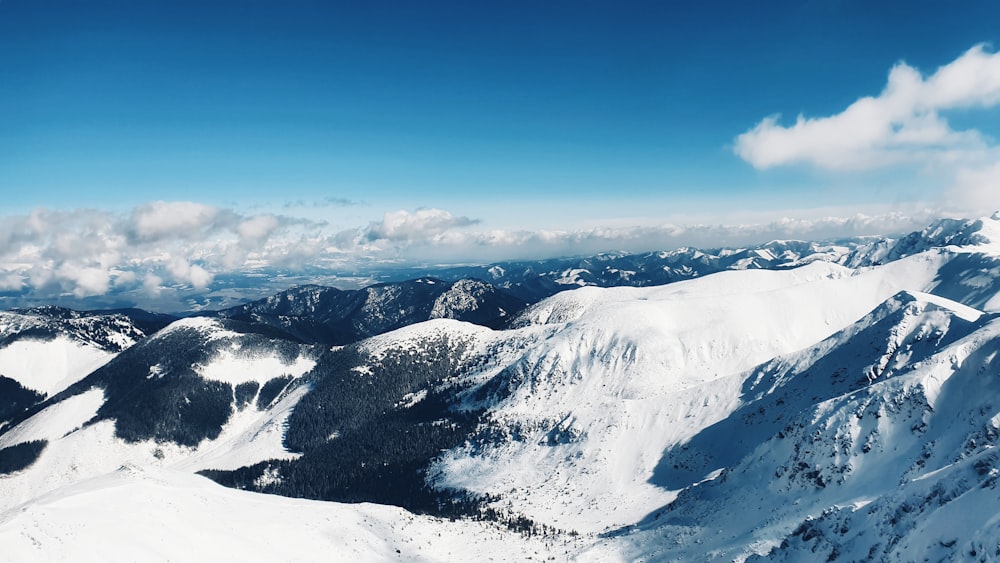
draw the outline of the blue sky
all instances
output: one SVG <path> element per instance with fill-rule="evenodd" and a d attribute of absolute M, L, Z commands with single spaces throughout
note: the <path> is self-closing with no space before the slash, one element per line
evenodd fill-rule
<path fill-rule="evenodd" d="M 167 219 L 196 203 L 207 223 L 181 222 L 161 252 L 216 273 L 268 262 L 261 249 L 281 236 L 319 241 L 326 258 L 377 255 L 465 260 L 688 243 L 682 236 L 644 239 L 627 230 L 632 227 L 720 224 L 717 244 L 740 242 L 721 226 L 841 216 L 844 235 L 863 228 L 848 221 L 864 213 L 863 229 L 889 230 L 925 220 L 930 210 L 985 214 L 998 202 L 984 186 L 999 178 L 994 138 L 1000 135 L 995 84 L 972 84 L 962 78 L 1000 72 L 992 45 L 1000 41 L 1000 4 L 968 1 L 959 9 L 926 1 L 705 2 L 242 2 L 2 0 L 0 9 L 0 216 L 7 217 L 6 287 L 27 291 L 45 284 L 72 293 L 80 286 L 26 274 L 33 255 L 17 245 L 53 246 L 59 237 L 122 236 L 118 260 L 94 257 L 78 267 L 105 270 L 90 288 L 112 287 L 135 255 L 120 249 L 146 240 L 135 227 L 147 210 Z M 864 95 L 879 98 L 875 114 L 896 116 L 870 138 L 860 138 L 847 110 Z M 976 67 L 939 80 L 968 89 L 966 97 L 944 99 L 930 78 L 975 49 Z M 223 265 L 189 233 L 218 238 L 226 234 L 246 252 Z M 883 97 L 890 71 L 903 62 L 916 73 L 905 96 Z M 16 236 L 14 224 L 28 224 L 34 212 L 36 237 Z M 69 264 L 64 255 L 45 257 L 51 273 Z M 261 235 L 246 237 L 239 227 L 256 218 Z M 78 225 L 60 235 L 37 225 L 43 224 Z M 799 114 L 807 120 L 837 119 L 792 127 Z M 82 219 L 79 210 L 97 211 L 101 219 Z M 108 222 L 106 233 L 92 222 Z"/>

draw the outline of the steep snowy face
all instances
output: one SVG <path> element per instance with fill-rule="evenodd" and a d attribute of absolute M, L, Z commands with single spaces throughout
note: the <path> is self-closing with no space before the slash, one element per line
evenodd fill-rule
<path fill-rule="evenodd" d="M 14 380 L 24 388 L 34 391 L 43 396 L 52 396 L 85 376 L 114 357 L 115 353 L 95 346 L 81 343 L 65 336 L 57 336 L 50 340 L 23 339 L 8 343 L 0 349 L 0 376 Z"/>
<path fill-rule="evenodd" d="M 935 249 L 958 253 L 971 253 L 995 259 L 1000 258 L 1000 215 L 975 219 L 940 219 L 923 229 L 898 238 L 881 237 L 855 245 L 839 262 L 852 267 L 862 267 L 882 264 Z"/>
<path fill-rule="evenodd" d="M 994 245 L 1000 242 L 1000 217 L 994 216 L 970 220 L 960 219 L 940 219 L 921 231 L 915 232 L 899 240 L 894 249 L 894 254 L 899 257 L 925 251 L 931 248 L 940 248 L 948 246 L 973 247 L 980 247 L 980 251 L 989 250 L 995 250 Z"/>
<path fill-rule="evenodd" d="M 939 268 L 948 262 L 948 255 L 928 252 L 878 268 L 856 271 L 823 261 L 786 271 L 734 271 L 655 288 L 588 288 L 560 294 L 529 309 L 519 321 L 521 327 L 552 326 L 555 333 L 531 346 L 470 399 L 474 404 L 490 405 L 487 421 L 466 447 L 449 451 L 435 467 L 436 485 L 479 492 L 504 491 L 502 496 L 534 519 L 581 531 L 599 531 L 636 521 L 668 501 L 687 483 L 664 487 L 651 481 L 666 447 L 686 441 L 739 408 L 743 373 L 760 363 L 819 341 L 857 320 L 902 289 L 924 290 L 933 285 Z"/>
<path fill-rule="evenodd" d="M 667 448 L 650 482 L 663 487 L 684 487 L 674 501 L 653 512 L 636 527 L 622 530 L 616 540 L 623 558 L 686 559 L 699 552 L 719 560 L 763 559 L 796 561 L 809 559 L 846 560 L 966 560 L 985 554 L 988 560 L 999 543 L 993 517 L 997 499 L 995 446 L 1000 436 L 1000 364 L 1000 319 L 984 316 L 971 321 L 945 303 L 929 303 L 916 296 L 901 293 L 853 325 L 812 348 L 768 362 L 743 376 L 738 409 L 687 441 Z"/>

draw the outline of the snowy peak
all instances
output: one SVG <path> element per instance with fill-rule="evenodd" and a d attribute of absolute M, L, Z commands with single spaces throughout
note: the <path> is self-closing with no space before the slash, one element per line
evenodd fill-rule
<path fill-rule="evenodd" d="M 994 215 L 977 219 L 961 219 L 945 218 L 936 220 L 924 229 L 912 232 L 898 239 L 888 238 L 880 238 L 857 245 L 841 262 L 854 268 L 881 264 L 935 249 L 966 253 L 976 253 L 994 258 L 1000 258 L 1000 220 Z"/>
<path fill-rule="evenodd" d="M 735 464 L 761 441 L 790 431 L 789 421 L 799 416 L 807 416 L 820 403 L 852 394 L 889 379 L 909 373 L 924 360 L 974 331 L 979 325 L 962 318 L 950 308 L 935 304 L 904 290 L 887 300 L 861 319 L 814 346 L 802 351 L 776 358 L 754 369 L 746 376 L 741 392 L 742 406 L 723 420 L 698 434 L 690 441 L 667 452 L 654 475 L 653 482 L 670 489 L 679 489 L 696 485 L 712 471 Z M 725 440 L 727 435 L 740 435 L 737 444 Z"/>
<path fill-rule="evenodd" d="M 1000 326 L 995 318 L 974 314 L 953 302 L 909 291 L 895 294 L 858 321 L 812 347 L 774 359 L 747 373 L 743 383 L 739 407 L 689 440 L 667 448 L 651 482 L 680 491 L 675 500 L 646 518 L 640 533 L 622 537 L 635 547 L 667 533 L 685 540 L 641 550 L 648 558 L 683 559 L 694 550 L 711 551 L 719 561 L 758 555 L 767 560 L 810 560 L 818 555 L 829 560 L 914 560 L 923 557 L 930 543 L 940 559 L 960 560 L 970 552 L 967 542 L 982 532 L 986 516 L 975 516 L 962 531 L 946 525 L 944 534 L 939 528 L 959 506 L 982 507 L 996 500 L 995 493 L 975 494 L 958 503 L 951 502 L 977 488 L 992 489 L 988 477 L 995 461 L 982 458 L 997 442 L 995 369 Z M 919 522 L 929 519 L 939 524 L 928 527 Z M 928 541 L 928 533 L 941 541 Z"/>
<path fill-rule="evenodd" d="M 989 246 L 996 242 L 1000 242 L 1000 220 L 990 216 L 978 219 L 969 220 L 959 219 L 939 219 L 921 231 L 914 232 L 899 240 L 893 252 L 894 256 L 901 257 L 934 248 L 941 248 L 949 246 L 967 247 L 972 246 Z"/>

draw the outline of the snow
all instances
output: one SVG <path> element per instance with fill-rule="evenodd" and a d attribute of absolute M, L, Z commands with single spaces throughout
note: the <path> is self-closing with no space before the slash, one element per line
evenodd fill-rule
<path fill-rule="evenodd" d="M 45 439 L 51 441 L 30 470 L 0 478 L 0 511 L 60 487 L 88 478 L 100 476 L 125 463 L 146 467 L 155 466 L 191 472 L 207 469 L 233 469 L 271 459 L 293 459 L 298 455 L 286 451 L 282 443 L 285 423 L 295 405 L 309 389 L 302 384 L 286 394 L 270 409 L 261 412 L 253 405 L 233 414 L 216 439 L 204 441 L 194 448 L 149 440 L 129 443 L 115 436 L 113 420 L 80 427 L 93 418 L 104 399 L 102 390 L 94 389 L 55 404 L 27 420 L 0 437 L 0 448 L 35 439 Z"/>
<path fill-rule="evenodd" d="M 86 392 L 55 404 L 44 409 L 34 417 L 19 424 L 0 436 L 0 449 L 6 448 L 21 443 L 37 440 L 54 441 L 80 427 L 86 422 L 93 418 L 104 401 L 104 392 L 99 389 L 92 389 Z"/>
<path fill-rule="evenodd" d="M 490 381 L 506 392 L 488 400 L 470 391 L 464 397 L 470 408 L 485 407 L 489 438 L 443 452 L 429 473 L 431 485 L 500 495 L 494 506 L 583 536 L 527 540 L 484 522 L 447 522 L 389 507 L 314 502 L 226 490 L 190 473 L 203 468 L 232 469 L 268 459 L 294 459 L 280 444 L 285 421 L 308 388 L 301 380 L 265 412 L 252 405 L 234 412 L 217 439 L 189 448 L 146 441 L 130 445 L 114 437 L 113 421 L 78 428 L 99 409 L 104 395 L 97 389 L 48 408 L 0 437 L 0 447 L 36 438 L 51 441 L 30 470 L 0 477 L 0 545 L 12 560 L 316 560 L 485 560 L 549 559 L 590 561 L 723 560 L 964 560 L 974 552 L 989 559 L 1000 544 L 1000 387 L 1000 322 L 994 286 L 1000 220 L 989 218 L 977 222 L 941 221 L 926 232 L 948 247 L 919 250 L 924 240 L 909 239 L 917 253 L 879 266 L 854 268 L 818 259 L 793 269 L 730 271 L 660 287 L 582 288 L 558 294 L 526 310 L 506 332 L 446 319 L 428 321 L 366 340 L 359 345 L 376 359 L 386 350 L 418 349 L 444 339 L 464 342 L 469 367 L 454 378 L 460 390 Z M 306 374 L 314 360 L 300 358 L 287 365 L 276 356 L 223 347 L 215 358 L 196 369 L 206 378 L 235 383 Z M 228 334 L 216 320 L 200 318 L 177 322 L 215 339 Z M 423 389 L 403 397 L 398 406 L 414 405 L 428 395 Z M 459 292 L 442 305 L 461 307 L 466 301 Z M 581 284 L 580 269 L 562 279 Z"/>
<path fill-rule="evenodd" d="M 0 514 L 0 541 L 5 559 L 22 562 L 43 561 L 89 562 L 174 561 L 342 561 L 346 562 L 423 561 L 515 560 L 561 558 L 578 546 L 569 540 L 545 542 L 541 539 L 526 539 L 487 523 L 445 520 L 412 515 L 399 508 L 367 504 L 346 505 L 257 494 L 223 488 L 202 477 L 164 469 L 125 465 L 107 474 L 53 491 L 20 509 Z"/>
<path fill-rule="evenodd" d="M 912 294 L 922 300 L 946 308 L 962 318 L 971 322 L 979 319 L 984 313 L 976 309 L 946 298 L 923 292 L 913 291 Z"/>
<path fill-rule="evenodd" d="M 47 395 L 55 394 L 84 377 L 113 358 L 115 354 L 91 345 L 83 344 L 61 335 L 51 341 L 20 339 L 0 348 L 0 374 L 15 380 L 23 386 Z"/>
<path fill-rule="evenodd" d="M 436 298 L 430 314 L 430 318 L 454 318 L 458 315 L 476 310 L 479 306 L 479 298 L 486 294 L 490 287 L 480 281 L 469 279 L 464 279 L 455 282 L 448 290 Z"/>
<path fill-rule="evenodd" d="M 240 354 L 238 350 L 229 350 L 223 349 L 208 364 L 195 366 L 195 371 L 204 378 L 223 382 L 235 385 L 250 381 L 255 381 L 262 384 L 274 378 L 287 375 L 297 378 L 309 371 L 315 366 L 315 360 L 301 356 L 297 357 L 293 363 L 286 363 L 276 355 L 260 355 L 250 352 Z"/>
<path fill-rule="evenodd" d="M 224 328 L 221 322 L 217 319 L 206 317 L 189 317 L 178 320 L 172 323 L 158 333 L 154 335 L 154 338 L 164 336 L 173 331 L 186 329 L 199 331 L 208 340 L 217 340 L 227 338 L 237 338 L 242 336 L 238 333 Z"/>
<path fill-rule="evenodd" d="M 280 399 L 274 407 L 265 411 L 261 411 L 253 406 L 233 414 L 216 439 L 204 442 L 193 452 L 183 452 L 179 461 L 172 463 L 171 467 L 193 472 L 204 469 L 230 470 L 252 465 L 261 461 L 277 459 L 295 459 L 300 455 L 288 452 L 282 443 L 287 419 L 298 402 L 308 391 L 308 386 L 300 385 Z"/>
<path fill-rule="evenodd" d="M 360 348 L 377 359 L 381 357 L 385 349 L 390 347 L 397 350 L 417 350 L 425 346 L 428 340 L 444 337 L 469 341 L 473 341 L 492 338 L 494 331 L 485 327 L 467 322 L 450 319 L 434 319 L 401 328 L 391 332 L 369 338 L 358 344 Z"/>
<path fill-rule="evenodd" d="M 562 285 L 573 285 L 586 286 L 586 281 L 580 275 L 591 273 L 585 269 L 574 268 L 563 271 L 560 277 L 555 279 L 555 283 Z"/>
<path fill-rule="evenodd" d="M 902 298 L 896 308 L 888 307 L 820 344 L 769 365 L 788 374 L 777 379 L 779 386 L 760 396 L 747 389 L 743 412 L 764 412 L 782 403 L 782 434 L 756 433 L 749 419 L 733 419 L 731 428 L 754 445 L 725 469 L 725 478 L 686 487 L 668 509 L 659 511 L 647 522 L 599 547 L 601 552 L 614 551 L 622 558 L 675 559 L 743 560 L 764 554 L 767 560 L 794 561 L 832 558 L 848 560 L 966 560 L 972 552 L 992 554 L 1000 531 L 993 520 L 999 496 L 995 481 L 998 476 L 995 431 L 982 430 L 997 417 L 996 352 L 1000 337 L 1000 322 L 970 323 L 954 312 Z M 847 393 L 830 388 L 828 400 L 793 392 L 784 394 L 779 404 L 766 399 L 797 379 L 829 375 L 825 368 L 811 374 L 811 366 L 828 354 L 846 368 L 872 357 L 871 329 L 883 318 L 903 321 L 877 338 L 888 337 L 899 350 L 910 349 L 921 361 L 900 360 L 888 363 L 882 376 L 870 385 L 860 383 Z M 943 346 L 927 345 L 926 328 L 960 337 Z M 807 393 L 823 394 L 820 383 L 801 381 Z M 714 447 L 727 448 L 739 442 L 719 443 Z M 935 390 L 927 386 L 930 379 L 939 381 Z"/>
<path fill-rule="evenodd" d="M 445 488 L 464 488 L 479 492 L 504 491 L 502 503 L 511 502 L 532 519 L 581 532 L 600 532 L 635 522 L 674 499 L 677 492 L 649 482 L 665 448 L 684 442 L 739 408 L 746 371 L 772 358 L 807 347 L 849 325 L 901 290 L 925 291 L 934 285 L 938 271 L 951 255 L 941 252 L 929 252 L 873 268 L 857 270 L 826 262 L 815 262 L 789 271 L 750 270 L 730 271 L 659 287 L 584 288 L 555 295 L 527 311 L 517 322 L 521 327 L 554 326 L 555 334 L 537 341 L 510 361 L 523 383 L 490 414 L 499 428 L 529 428 L 528 438 L 479 447 L 463 447 L 447 452 L 435 467 L 435 484 Z M 567 416 L 574 422 L 566 443 L 546 443 Z M 969 316 L 970 310 L 954 302 L 933 298 Z"/>

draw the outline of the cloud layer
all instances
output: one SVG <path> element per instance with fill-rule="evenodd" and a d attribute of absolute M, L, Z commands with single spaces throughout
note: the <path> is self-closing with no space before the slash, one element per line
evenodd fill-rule
<path fill-rule="evenodd" d="M 192 202 L 157 202 L 141 205 L 124 214 L 87 209 L 64 211 L 37 209 L 28 214 L 0 218 L 0 296 L 6 294 L 7 300 L 36 301 L 124 294 L 139 305 L 173 291 L 193 294 L 224 290 L 220 277 L 313 273 L 369 272 L 396 264 L 427 262 L 480 262 L 593 253 L 610 250 L 638 251 L 693 246 L 705 247 L 744 244 L 782 238 L 816 239 L 912 230 L 926 224 L 929 212 L 907 215 L 898 214 L 831 216 L 808 220 L 782 219 L 763 223 L 702 225 L 664 224 L 629 227 L 568 230 L 527 230 L 475 229 L 479 221 L 438 209 L 390 212 L 364 226 L 327 233 L 325 224 L 277 214 L 242 215 L 236 211 Z"/>
<path fill-rule="evenodd" d="M 976 129 L 956 130 L 942 114 L 951 111 L 993 108 L 1000 104 L 1000 53 L 989 52 L 984 45 L 977 45 L 927 77 L 902 61 L 891 69 L 886 86 L 879 95 L 862 97 L 837 114 L 824 117 L 798 116 L 793 124 L 786 126 L 779 123 L 780 116 L 767 117 L 735 139 L 734 150 L 737 155 L 758 169 L 800 164 L 836 171 L 857 171 L 900 165 L 913 165 L 942 169 L 951 179 L 949 198 L 986 209 L 1000 202 L 999 190 L 987 191 L 1000 177 L 994 164 L 1000 153 L 994 141 Z"/>

